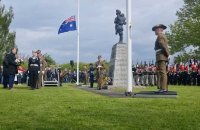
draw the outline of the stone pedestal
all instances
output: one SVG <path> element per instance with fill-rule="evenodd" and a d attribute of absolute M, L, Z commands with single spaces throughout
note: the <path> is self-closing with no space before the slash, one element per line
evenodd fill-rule
<path fill-rule="evenodd" d="M 128 62 L 128 45 L 124 43 L 119 43 L 115 44 L 112 48 L 112 51 L 110 60 L 109 69 L 109 78 L 110 76 L 113 80 L 113 86 L 111 87 L 119 87 L 126 88 L 127 86 L 128 80 L 127 73 L 128 75 L 128 70 L 127 66 Z"/>

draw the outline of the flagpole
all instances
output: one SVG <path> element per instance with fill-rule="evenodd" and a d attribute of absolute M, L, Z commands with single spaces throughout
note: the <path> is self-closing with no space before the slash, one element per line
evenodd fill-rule
<path fill-rule="evenodd" d="M 79 19 L 79 0 L 77 0 L 77 85 L 79 85 L 79 41 L 80 43 L 79 38 L 79 22 L 80 24 Z"/>
<path fill-rule="evenodd" d="M 131 17 L 132 5 L 131 0 L 126 0 L 126 4 L 127 16 L 127 33 L 128 49 L 128 67 L 127 65 L 128 69 L 128 85 L 126 95 L 131 95 L 132 91 L 133 79 L 132 75 L 133 77 L 132 72 L 132 43 L 131 34 L 132 36 L 131 31 L 131 25 L 132 27 L 131 23 L 132 25 L 131 20 L 132 22 Z"/>

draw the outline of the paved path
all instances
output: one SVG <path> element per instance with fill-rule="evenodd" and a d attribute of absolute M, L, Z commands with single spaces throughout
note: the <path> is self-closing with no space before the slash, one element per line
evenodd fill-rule
<path fill-rule="evenodd" d="M 177 98 L 177 94 L 178 96 L 177 92 L 173 91 L 170 91 L 166 93 L 157 93 L 154 91 L 144 91 L 136 93 L 133 95 L 129 96 L 125 96 L 125 92 L 116 92 L 111 90 L 113 89 L 107 89 L 97 90 L 97 88 L 90 88 L 87 86 L 77 86 L 78 89 L 84 90 L 90 92 L 91 92 L 105 96 L 111 97 L 114 98 L 131 98 L 129 97 L 138 98 Z"/>
<path fill-rule="evenodd" d="M 91 92 L 105 96 L 108 96 L 114 98 L 130 98 L 130 96 L 125 96 L 125 93 L 121 92 L 116 92 L 112 91 L 109 89 L 96 90 L 98 89 L 96 88 L 90 88 L 87 86 L 80 86 L 76 87 L 79 88 L 79 89 Z"/>

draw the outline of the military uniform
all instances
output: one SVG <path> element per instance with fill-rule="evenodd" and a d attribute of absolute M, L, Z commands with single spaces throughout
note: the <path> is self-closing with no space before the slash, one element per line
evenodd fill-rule
<path fill-rule="evenodd" d="M 149 66 L 145 65 L 143 74 L 144 76 L 143 75 L 144 79 L 143 77 L 144 81 L 144 85 L 147 86 L 149 85 L 149 78 L 148 80 L 149 74 L 148 67 Z"/>
<path fill-rule="evenodd" d="M 37 83 L 38 78 L 38 74 L 40 70 L 40 59 L 39 61 L 38 57 L 31 57 L 29 58 L 28 67 L 29 75 L 30 85 L 32 89 L 35 89 L 37 86 L 36 81 Z"/>
<path fill-rule="evenodd" d="M 137 71 L 136 73 L 137 68 L 135 67 L 133 67 L 132 70 L 133 76 L 133 80 L 135 86 L 137 83 Z"/>
<path fill-rule="evenodd" d="M 196 85 L 197 81 L 195 80 L 197 80 L 198 70 L 197 66 L 193 63 L 191 66 L 192 72 L 191 73 L 192 85 Z"/>
<path fill-rule="evenodd" d="M 105 71 L 105 65 L 104 61 L 97 61 L 95 66 L 96 66 L 97 73 L 97 77 L 96 77 L 98 85 L 97 84 L 97 89 L 100 89 L 98 90 L 102 89 L 102 88 L 104 84 L 103 83 Z"/>
<path fill-rule="evenodd" d="M 90 88 L 93 88 L 94 78 L 94 72 L 95 70 L 93 66 L 91 64 L 91 67 L 89 69 L 89 78 L 90 84 Z"/>
<path fill-rule="evenodd" d="M 149 77 L 149 85 L 154 86 L 154 78 L 153 65 L 152 65 L 148 67 Z"/>
<path fill-rule="evenodd" d="M 177 80 L 178 78 L 178 85 L 181 85 L 183 83 L 184 75 L 185 68 L 183 64 L 181 63 L 180 62 L 178 75 L 177 78 L 178 76 Z"/>
<path fill-rule="evenodd" d="M 157 33 L 157 38 L 155 43 L 156 59 L 156 63 L 158 68 L 157 73 L 159 78 L 158 79 L 158 83 L 161 91 L 166 91 L 168 90 L 167 83 L 167 79 L 166 64 L 168 61 L 169 52 L 168 45 L 168 41 L 165 35 L 161 33 L 159 33 L 158 35 Z M 167 29 L 165 28 L 167 27 L 161 24 L 159 25 L 157 25 L 152 28 L 153 31 L 156 31 L 157 28 Z"/>
<path fill-rule="evenodd" d="M 197 85 L 200 86 L 200 69 L 198 69 L 197 73 L 198 71 L 197 78 Z"/>
<path fill-rule="evenodd" d="M 144 83 L 144 77 L 143 73 L 144 71 L 142 67 L 139 67 L 137 72 L 138 74 L 138 85 L 142 85 L 143 87 Z"/>
<path fill-rule="evenodd" d="M 47 62 L 45 60 L 43 56 L 41 56 L 40 58 L 39 56 L 40 64 L 40 73 L 39 73 L 36 87 L 38 89 L 39 87 L 40 89 L 42 85 L 43 87 L 43 83 L 44 77 L 43 78 L 45 71 L 45 67 L 47 66 Z"/>
<path fill-rule="evenodd" d="M 84 85 L 87 85 L 88 81 L 88 70 L 86 66 L 85 66 L 83 70 L 83 77 Z"/>

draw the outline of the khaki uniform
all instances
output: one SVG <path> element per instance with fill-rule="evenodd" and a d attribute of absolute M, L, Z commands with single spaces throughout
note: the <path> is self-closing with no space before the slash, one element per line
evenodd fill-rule
<path fill-rule="evenodd" d="M 157 81 L 158 88 L 165 90 L 168 90 L 167 83 L 167 77 L 166 64 L 168 61 L 169 52 L 168 45 L 168 41 L 165 35 L 163 34 L 159 34 L 156 40 L 155 45 L 156 57 L 157 69 L 158 83 Z"/>
<path fill-rule="evenodd" d="M 44 76 L 43 78 L 44 74 L 46 65 L 47 67 L 47 62 L 45 60 L 43 56 L 40 58 L 40 72 L 38 76 L 37 85 L 36 87 L 39 88 L 41 88 L 43 84 L 42 81 L 43 83 Z"/>
<path fill-rule="evenodd" d="M 97 61 L 96 64 L 97 73 L 97 77 L 96 77 L 98 85 L 97 84 L 97 89 L 102 89 L 103 85 L 104 85 L 104 81 L 102 80 L 104 80 L 105 68 L 105 63 L 102 61 Z"/>
<path fill-rule="evenodd" d="M 84 85 L 87 85 L 88 81 L 88 72 L 87 68 L 84 68 L 83 72 L 84 76 Z"/>

